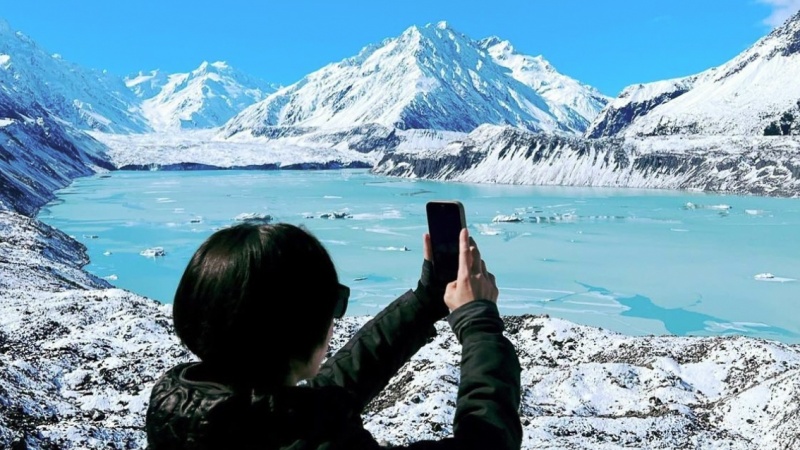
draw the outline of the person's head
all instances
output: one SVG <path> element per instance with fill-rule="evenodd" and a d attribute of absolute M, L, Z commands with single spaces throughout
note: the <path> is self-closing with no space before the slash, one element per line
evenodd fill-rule
<path fill-rule="evenodd" d="M 217 231 L 202 244 L 190 260 L 176 290 L 173 307 L 173 316 L 176 333 L 185 345 L 205 363 L 239 383 L 274 385 L 283 384 L 291 375 L 302 377 L 314 375 L 326 351 L 334 316 L 340 317 L 346 304 L 341 299 L 346 289 L 339 284 L 336 269 L 327 251 L 317 239 L 308 232 L 294 225 L 280 223 L 272 225 L 243 224 Z"/>

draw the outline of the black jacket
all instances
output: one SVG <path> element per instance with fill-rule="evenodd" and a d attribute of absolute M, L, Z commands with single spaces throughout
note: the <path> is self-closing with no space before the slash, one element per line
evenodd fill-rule
<path fill-rule="evenodd" d="M 426 297 L 409 290 L 360 329 L 346 345 L 324 363 L 319 373 L 307 386 L 283 387 L 271 392 L 236 389 L 204 373 L 203 363 L 185 363 L 171 369 L 157 381 L 152 391 L 146 419 L 148 450 L 305 449 L 347 450 L 384 449 L 362 425 L 361 412 L 399 370 L 435 333 L 434 323 L 442 317 L 441 308 L 428 305 Z M 503 324 L 495 304 L 488 301 L 476 301 L 459 308 L 447 318 L 462 346 L 461 375 L 454 421 L 454 436 L 438 441 L 420 441 L 401 448 L 420 450 L 466 449 L 499 450 L 520 448 L 522 435 L 518 411 L 520 398 L 520 366 L 513 346 L 502 334 Z"/>

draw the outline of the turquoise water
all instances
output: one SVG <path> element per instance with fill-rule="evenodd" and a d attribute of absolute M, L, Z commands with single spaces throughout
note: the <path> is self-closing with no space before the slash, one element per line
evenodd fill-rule
<path fill-rule="evenodd" d="M 469 227 L 501 289 L 500 308 L 504 314 L 545 314 L 632 334 L 704 335 L 734 333 L 800 343 L 800 280 L 800 200 L 712 195 L 673 191 L 459 184 L 385 178 L 359 170 L 338 171 L 275 171 L 117 172 L 77 180 L 41 211 L 40 219 L 77 238 L 87 246 L 92 263 L 86 269 L 117 286 L 169 303 L 181 274 L 194 249 L 215 229 L 235 223 L 234 218 L 241 213 L 266 213 L 280 221 L 304 225 L 325 243 L 338 267 L 341 280 L 353 289 L 349 314 L 372 314 L 416 283 L 422 259 L 421 244 L 426 227 L 424 203 L 433 199 L 460 199 L 465 205 Z M 492 223 L 494 216 L 518 213 L 526 221 L 518 223 Z M 144 257 L 139 252 L 161 246 L 167 254 L 162 257 Z M 346 212 L 353 216 L 343 219 L 320 219 L 320 213 Z M 756 280 L 760 273 L 774 274 L 770 280 Z"/>

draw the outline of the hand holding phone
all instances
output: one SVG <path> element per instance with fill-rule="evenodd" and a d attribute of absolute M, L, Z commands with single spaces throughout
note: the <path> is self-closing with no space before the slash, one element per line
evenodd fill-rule
<path fill-rule="evenodd" d="M 449 283 L 446 288 L 444 299 L 446 305 L 450 311 L 454 311 L 460 307 L 476 300 L 487 300 L 496 303 L 499 294 L 494 275 L 488 271 L 474 240 L 470 237 L 467 229 L 463 229 L 459 236 L 459 260 L 457 277 L 456 281 Z"/>

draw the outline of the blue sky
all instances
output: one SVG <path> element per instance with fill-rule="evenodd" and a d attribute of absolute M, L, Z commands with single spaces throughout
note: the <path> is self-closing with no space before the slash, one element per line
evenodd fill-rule
<path fill-rule="evenodd" d="M 689 75 L 720 64 L 735 56 L 800 8 L 800 0 L 480 0 L 439 1 L 431 0 L 406 0 L 399 2 L 339 0 L 310 1 L 234 0 L 225 1 L 185 0 L 121 2 L 110 0 L 7 0 L 0 3 L 0 17 L 53 53 L 59 53 L 68 61 L 122 75 L 158 68 L 167 72 L 187 72 L 205 61 L 225 60 L 232 66 L 267 81 L 288 85 L 322 66 L 356 54 L 363 46 L 397 35 L 410 26 L 446 21 L 455 29 L 475 39 L 493 35 L 509 40 L 522 53 L 544 56 L 560 71 L 615 97 L 626 85 Z"/>

